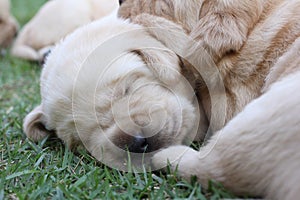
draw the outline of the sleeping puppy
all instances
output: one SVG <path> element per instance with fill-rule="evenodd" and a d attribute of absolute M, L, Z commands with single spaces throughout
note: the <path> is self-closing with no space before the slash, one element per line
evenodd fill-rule
<path fill-rule="evenodd" d="M 21 31 L 16 40 L 11 51 L 13 56 L 29 60 L 37 61 L 41 61 L 57 42 L 79 27 L 109 14 L 114 10 L 118 8 L 118 2 L 115 0 L 51 0 L 44 5 L 38 12 L 24 27 Z"/>
<path fill-rule="evenodd" d="M 11 43 L 17 32 L 18 28 L 18 24 L 14 17 L 10 14 L 10 1 L 8 0 L 0 0 L 0 49 L 8 47 Z"/>
<path fill-rule="evenodd" d="M 182 57 L 185 66 L 185 70 L 190 72 L 188 79 L 197 79 L 197 83 L 196 92 L 200 94 L 205 111 L 208 118 L 213 120 L 212 133 L 222 127 L 234 116 L 238 113 L 253 99 L 259 96 L 263 80 L 271 66 L 262 66 L 262 68 L 267 68 L 266 73 L 258 76 L 251 74 L 253 66 L 248 70 L 245 66 L 249 60 L 255 60 L 256 56 L 260 55 L 265 53 L 263 44 L 256 54 L 249 54 L 249 48 L 257 42 L 261 43 L 266 42 L 259 38 L 259 33 L 254 33 L 253 37 L 255 41 L 251 41 L 245 50 L 245 55 L 240 55 L 240 51 L 248 39 L 248 36 L 261 19 L 264 23 L 266 19 L 272 20 L 275 17 L 271 15 L 277 4 L 283 3 L 287 0 L 282 0 L 275 3 L 268 1 L 257 0 L 252 2 L 246 1 L 237 4 L 234 0 L 226 1 L 170 1 L 172 0 L 150 1 L 143 0 L 139 1 L 131 0 L 123 1 L 117 15 L 123 18 L 128 18 L 132 21 L 146 27 L 151 35 Z M 209 91 L 216 87 L 226 87 L 221 91 L 226 93 L 226 100 L 222 97 L 219 102 L 211 102 L 211 95 Z M 239 81 L 242 75 L 246 79 L 253 76 L 257 79 L 250 84 L 244 85 L 243 80 Z M 211 104 L 218 107 L 219 111 L 212 113 Z M 277 33 L 278 30 L 275 28 L 269 32 Z M 227 101 L 226 109 L 222 104 L 225 100 Z M 283 47 L 278 51 L 283 52 L 287 47 Z M 291 19 L 292 23 L 297 23 L 297 17 L 295 20 Z M 275 61 L 277 56 L 268 58 Z M 202 60 L 210 60 L 209 65 Z M 221 86 L 215 82 L 221 82 L 225 86 Z M 214 116 L 219 114 L 222 113 L 222 117 Z M 233 70 L 233 66 L 241 66 Z M 296 31 L 292 38 L 296 36 L 298 32 Z M 242 88 L 242 91 L 236 91 Z M 281 19 L 285 20 L 286 16 Z M 293 41 L 286 41 L 290 43 Z M 257 63 L 250 63 L 254 65 Z"/>
<path fill-rule="evenodd" d="M 195 138 L 198 130 L 195 124 L 203 121 L 202 128 L 204 127 L 205 121 L 199 119 L 201 112 L 190 83 L 180 74 L 181 63 L 176 54 L 169 50 L 143 30 L 141 26 L 111 16 L 78 29 L 55 47 L 47 59 L 41 77 L 41 91 L 42 103 L 27 115 L 24 121 L 24 131 L 28 137 L 36 141 L 41 139 L 54 131 L 66 144 L 71 149 L 75 149 L 78 145 L 83 144 L 95 158 L 104 163 L 122 170 L 127 170 L 126 162 L 127 154 L 126 150 L 132 152 L 130 161 L 138 168 L 149 160 L 158 149 L 172 145 L 189 142 Z"/>
<path fill-rule="evenodd" d="M 300 177 L 299 169 L 300 165 L 299 133 L 300 125 L 299 110 L 300 96 L 298 96 L 300 72 L 300 16 L 299 12 L 300 2 L 296 0 L 290 1 L 286 0 L 270 1 L 238 1 L 234 0 L 224 1 L 201 1 L 201 7 L 189 7 L 195 12 L 200 11 L 196 22 L 189 30 L 184 26 L 186 22 L 177 16 L 175 7 L 181 4 L 176 1 L 147 1 L 147 5 L 156 5 L 152 7 L 139 6 L 146 1 L 127 0 L 120 8 L 119 14 L 145 26 L 153 36 L 184 58 L 192 62 L 194 66 L 202 76 L 201 84 L 196 85 L 195 90 L 200 93 L 202 105 L 209 120 L 213 114 L 212 109 L 218 105 L 217 114 L 225 117 L 222 129 L 215 128 L 215 134 L 202 149 L 198 152 L 184 146 L 176 146 L 165 149 L 154 156 L 153 163 L 155 168 L 164 167 L 169 161 L 173 170 L 177 170 L 182 177 L 188 179 L 193 175 L 197 176 L 199 181 L 203 186 L 207 186 L 208 180 L 213 179 L 220 182 L 227 188 L 239 195 L 263 196 L 269 199 L 296 199 L 300 196 L 298 184 Z M 201 54 L 204 49 L 208 53 L 218 69 L 225 88 L 226 103 L 211 103 L 210 93 L 214 92 L 203 86 L 213 84 L 216 75 L 205 77 L 206 71 L 213 67 L 203 62 Z M 181 32 L 181 36 L 176 38 L 172 32 Z M 167 17 L 162 14 L 167 12 L 172 13 Z M 184 65 L 185 70 L 191 70 L 188 65 Z M 188 12 L 182 16 L 189 16 Z"/>

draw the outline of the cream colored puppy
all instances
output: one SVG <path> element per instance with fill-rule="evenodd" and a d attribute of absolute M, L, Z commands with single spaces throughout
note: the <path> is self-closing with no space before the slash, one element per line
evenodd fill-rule
<path fill-rule="evenodd" d="M 100 18 L 109 14 L 113 11 L 118 8 L 118 1 L 114 0 L 51 0 L 44 5 L 38 12 L 23 28 L 17 38 L 13 46 L 11 53 L 13 56 L 25 59 L 38 61 L 43 59 L 44 55 L 60 40 L 77 28 L 90 22 Z"/>
<path fill-rule="evenodd" d="M 0 0 L 0 48 L 9 46 L 15 36 L 18 29 L 18 24 L 14 17 L 10 14 L 10 1 L 8 0 Z"/>
<path fill-rule="evenodd" d="M 300 179 L 299 167 L 300 149 L 300 119 L 298 115 L 299 111 L 300 96 L 296 94 L 299 89 L 300 65 L 300 12 L 300 0 L 256 1 L 219 0 L 213 1 L 208 0 L 200 1 L 140 1 L 126 0 L 120 9 L 119 14 L 147 27 L 149 32 L 164 44 L 190 61 L 201 75 L 198 86 L 194 89 L 200 93 L 203 106 L 209 120 L 219 118 L 210 118 L 214 115 L 223 116 L 223 126 L 199 152 L 183 146 L 170 147 L 154 156 L 153 163 L 155 168 L 164 167 L 170 161 L 173 170 L 178 169 L 179 175 L 189 179 L 192 175 L 196 175 L 203 186 L 207 186 L 208 180 L 213 179 L 223 183 L 225 187 L 240 195 L 264 196 L 269 199 L 296 199 L 300 196 L 298 183 Z M 210 94 L 215 91 L 208 87 L 217 83 L 218 77 L 222 78 L 225 91 L 217 90 L 216 95 L 220 96 L 226 95 L 226 100 L 212 103 Z M 186 27 L 186 20 L 183 16 L 187 16 L 198 11 L 198 22 Z M 209 53 L 215 65 L 209 65 L 203 61 L 202 53 L 204 48 Z M 174 8 L 179 8 L 188 3 L 192 6 L 186 9 L 189 13 L 182 14 Z M 211 68 L 216 66 L 220 73 L 207 75 Z M 185 65 L 185 70 L 196 71 L 191 69 L 189 65 Z M 180 33 L 185 37 L 176 37 L 176 33 Z M 145 7 L 141 4 L 147 4 L 153 7 Z M 217 108 L 215 113 L 212 112 L 212 108 Z M 202 3 L 197 8 L 196 2 Z"/>
<path fill-rule="evenodd" d="M 135 32 L 137 25 L 128 24 L 122 20 L 109 20 L 101 25 L 96 23 L 95 27 L 76 32 L 54 50 L 47 63 L 41 79 L 42 103 L 25 118 L 24 129 L 28 137 L 36 140 L 43 137 L 53 130 L 71 147 L 82 142 L 96 158 L 113 166 L 122 167 L 121 163 L 115 164 L 127 154 L 119 149 L 126 149 L 138 153 L 156 150 L 163 147 L 183 142 L 185 138 L 190 138 L 189 133 L 194 131 L 198 115 L 195 111 L 195 103 L 192 92 L 188 92 L 188 85 L 177 72 L 185 73 L 190 69 L 183 65 L 174 53 L 155 40 L 145 31 Z M 168 159 L 173 163 L 173 170 L 179 163 L 179 174 L 186 178 L 196 175 L 205 187 L 208 179 L 215 179 L 238 194 L 261 195 L 277 199 L 284 197 L 291 199 L 298 194 L 297 189 L 299 161 L 299 141 L 297 134 L 299 123 L 297 116 L 299 98 L 296 94 L 292 96 L 298 89 L 299 59 L 299 12 L 299 1 L 281 1 L 265 4 L 257 0 L 259 9 L 253 9 L 254 13 L 259 10 L 258 16 L 254 15 L 253 25 L 233 21 L 230 25 L 245 25 L 247 30 L 241 32 L 245 37 L 242 43 L 228 43 L 221 37 L 214 44 L 224 43 L 223 47 L 228 50 L 215 53 L 216 48 L 212 48 L 212 57 L 218 61 L 217 66 L 221 71 L 228 98 L 224 107 L 229 106 L 229 114 L 225 113 L 226 121 L 230 121 L 222 131 L 217 132 L 205 147 L 198 152 L 183 146 L 170 147 L 155 155 L 153 163 L 156 168 L 164 167 Z M 170 41 L 170 31 L 157 33 L 148 29 L 150 33 L 167 45 L 174 47 L 178 41 L 173 37 Z M 210 24 L 211 30 L 219 33 L 204 36 L 221 36 L 224 27 L 219 24 L 214 26 L 220 19 L 231 20 L 222 17 L 215 21 L 209 17 L 200 24 Z M 242 1 L 209 1 L 216 3 L 221 3 L 219 12 L 233 5 L 244 9 L 244 14 L 251 16 Z M 174 27 L 160 18 L 147 18 L 142 18 L 147 24 Z M 211 113 L 210 106 L 205 88 L 199 89 L 207 115 Z M 208 8 L 217 8 L 218 4 L 210 4 L 203 13 L 209 16 L 215 16 L 215 11 Z M 80 46 L 76 38 L 84 38 L 87 32 L 91 39 L 83 40 Z M 198 31 L 196 26 L 190 33 L 196 40 Z M 198 57 L 192 50 L 190 56 L 196 62 Z M 239 9 L 228 9 L 232 12 L 240 14 Z M 192 84 L 197 91 L 199 84 Z M 207 77 L 213 82 L 215 77 Z M 246 105 L 252 101 L 247 108 L 243 111 Z M 206 40 L 204 49 L 210 40 Z M 149 42 L 154 49 L 149 48 Z M 231 44 L 236 48 L 231 50 Z M 280 188 L 280 183 L 286 184 Z M 198 64 L 203 64 L 200 59 Z"/>
<path fill-rule="evenodd" d="M 161 148 L 175 144 L 181 144 L 196 137 L 197 123 L 199 115 L 194 92 L 190 85 L 180 74 L 180 60 L 173 52 L 167 49 L 139 26 L 113 16 L 111 16 L 80 28 L 55 47 L 46 62 L 41 77 L 41 91 L 42 103 L 29 114 L 24 121 L 24 130 L 28 137 L 36 141 L 44 137 L 53 131 L 72 149 L 83 143 L 93 156 L 112 167 L 117 167 L 125 171 L 128 167 L 123 164 L 127 157 L 126 149 L 133 153 L 132 163 L 135 159 L 138 165 L 152 156 L 154 152 Z M 146 156 L 148 152 L 150 156 Z"/>

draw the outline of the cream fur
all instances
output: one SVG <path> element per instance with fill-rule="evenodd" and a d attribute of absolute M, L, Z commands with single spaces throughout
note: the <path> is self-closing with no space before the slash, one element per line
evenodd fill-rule
<path fill-rule="evenodd" d="M 118 8 L 118 1 L 114 0 L 51 0 L 44 5 L 38 12 L 23 28 L 20 32 L 12 48 L 11 53 L 13 56 L 25 59 L 39 61 L 43 60 L 45 54 L 52 49 L 55 44 L 67 35 L 79 27 L 109 14 Z"/>
<path fill-rule="evenodd" d="M 121 147 L 133 141 L 127 135 L 153 138 L 149 145 L 159 144 L 159 148 L 182 143 L 196 127 L 197 115 L 193 92 L 188 92 L 188 85 L 177 72 L 183 73 L 199 95 L 200 104 L 199 109 L 203 107 L 211 124 L 212 118 L 210 97 L 203 79 L 208 78 L 213 84 L 215 77 L 201 77 L 189 64 L 179 60 L 166 46 L 175 51 L 177 46 L 181 52 L 189 50 L 185 56 L 196 64 L 195 68 L 208 67 L 199 56 L 199 46 L 207 51 L 218 68 L 226 90 L 227 103 L 217 108 L 227 107 L 226 113 L 220 110 L 217 114 L 226 116 L 222 126 L 199 152 L 185 146 L 172 146 L 154 155 L 152 162 L 155 169 L 165 167 L 168 159 L 174 171 L 178 165 L 178 173 L 186 179 L 195 174 L 202 185 L 207 186 L 208 179 L 215 179 L 237 194 L 259 196 L 274 199 L 297 199 L 300 194 L 298 188 L 299 176 L 299 146 L 300 140 L 298 136 L 300 121 L 298 116 L 300 96 L 298 94 L 300 76 L 299 55 L 300 44 L 299 37 L 299 12 L 300 4 L 298 0 L 253 1 L 251 5 L 248 1 L 227 0 L 202 1 L 200 7 L 188 7 L 187 11 L 199 13 L 199 17 L 187 23 L 188 16 L 182 8 L 179 15 L 165 8 L 178 8 L 186 3 L 195 1 L 135 1 L 134 6 L 130 7 L 132 1 L 127 0 L 126 9 L 131 8 L 128 15 L 132 20 L 145 26 L 147 31 L 133 31 L 142 27 L 123 20 L 108 18 L 87 26 L 75 32 L 54 49 L 47 62 L 41 78 L 41 86 L 42 102 L 40 107 L 28 115 L 24 123 L 24 129 L 28 137 L 35 140 L 47 134 L 47 130 L 53 130 L 71 148 L 81 142 L 99 160 L 114 167 L 125 168 L 120 161 L 126 155 L 115 146 Z M 157 32 L 149 27 L 163 27 L 178 31 L 198 44 L 192 45 L 190 40 L 177 40 L 166 31 Z M 148 2 L 162 2 L 163 6 L 156 6 L 157 10 L 144 6 L 138 7 L 153 12 L 135 18 L 139 13 L 133 9 Z M 139 49 L 150 43 L 159 49 Z M 114 55 L 122 55 L 112 63 Z M 128 112 L 123 110 L 129 106 L 132 109 Z M 172 90 L 172 95 L 162 85 Z M 128 31 L 135 33 L 127 35 Z M 157 62 L 163 67 L 157 67 Z"/>
<path fill-rule="evenodd" d="M 299 21 L 300 17 L 298 11 L 300 7 L 299 1 L 295 0 L 290 1 L 284 0 L 269 1 L 257 0 L 253 2 L 244 1 L 239 4 L 237 0 L 223 1 L 173 1 L 169 0 L 157 1 L 150 1 L 142 0 L 139 2 L 132 0 L 126 0 L 119 10 L 119 15 L 123 17 L 128 17 L 133 21 L 146 27 L 150 34 L 156 38 L 168 47 L 194 64 L 194 68 L 201 71 L 202 79 L 206 79 L 205 83 L 199 79 L 201 85 L 209 84 L 210 80 L 216 80 L 216 77 L 206 77 L 206 71 L 210 71 L 212 66 L 208 66 L 204 61 L 208 53 L 218 69 L 222 79 L 227 92 L 227 110 L 225 123 L 242 110 L 250 101 L 259 96 L 264 85 L 264 81 L 277 59 L 281 56 L 300 34 Z M 207 88 L 194 88 L 202 94 L 202 101 L 208 118 L 211 118 L 210 103 L 210 98 Z M 160 13 L 160 4 L 164 5 L 163 1 L 172 4 L 167 12 L 174 13 L 171 17 L 166 17 Z M 191 12 L 190 9 L 194 9 L 198 11 L 199 15 L 197 21 L 189 22 L 185 18 L 179 17 L 183 14 L 194 19 L 196 11 Z M 144 2 L 156 7 L 151 9 L 145 7 L 140 7 Z M 189 6 L 185 14 L 182 8 L 185 6 Z M 202 49 L 205 49 L 207 53 L 200 56 Z M 187 70 L 191 70 L 192 66 L 186 65 Z M 194 74 L 195 78 L 199 77 L 199 74 Z M 184 24 L 189 24 L 188 29 Z M 186 77 L 191 80 L 194 77 Z M 178 10 L 182 11 L 179 16 Z M 224 113 L 221 109 L 219 113 Z"/>
<path fill-rule="evenodd" d="M 0 48 L 4 47 L 8 47 L 11 43 L 18 29 L 18 24 L 16 20 L 10 13 L 10 1 L 8 0 L 0 0 Z"/>
<path fill-rule="evenodd" d="M 179 175 L 187 179 L 192 175 L 196 175 L 203 186 L 207 186 L 207 181 L 211 178 L 223 183 L 225 187 L 240 195 L 262 196 L 271 199 L 296 199 L 300 196 L 298 184 L 300 177 L 299 147 L 300 139 L 298 135 L 300 127 L 299 110 L 300 96 L 296 94 L 299 89 L 300 65 L 300 23 L 300 4 L 299 0 L 251 1 L 223 0 L 185 1 L 180 2 L 167 0 L 157 1 L 141 1 L 127 0 L 120 8 L 119 15 L 145 26 L 152 35 L 171 49 L 193 64 L 196 69 L 209 70 L 216 66 L 219 70 L 218 76 L 200 77 L 189 64 L 185 62 L 185 68 L 195 73 L 187 78 L 198 79 L 198 87 L 194 88 L 200 93 L 202 104 L 210 122 L 213 123 L 211 108 L 219 104 L 217 114 L 225 117 L 223 128 L 215 133 L 211 140 L 198 152 L 184 146 L 176 146 L 168 148 L 155 155 L 153 161 L 155 169 L 166 166 L 167 160 L 171 161 L 173 170 L 178 169 Z M 212 104 L 208 86 L 218 79 L 221 74 L 226 93 L 227 103 L 220 103 Z M 186 22 L 186 18 L 179 17 L 177 8 L 186 4 L 190 6 L 182 16 L 194 17 L 193 13 L 200 12 L 197 21 L 191 24 Z M 208 65 L 202 55 L 204 48 L 216 64 L 212 66 Z M 142 6 L 144 4 L 152 5 L 152 9 Z M 171 5 L 167 10 L 165 4 Z M 201 76 L 208 74 L 202 71 Z"/>
<path fill-rule="evenodd" d="M 245 109 L 226 125 L 223 129 L 216 133 L 206 146 L 201 148 L 199 152 L 193 150 L 185 146 L 176 146 L 170 147 L 156 154 L 153 158 L 154 168 L 165 167 L 168 159 L 172 164 L 173 170 L 177 170 L 181 176 L 189 180 L 191 175 L 197 176 L 200 183 L 205 187 L 207 187 L 208 180 L 213 179 L 220 182 L 228 189 L 239 195 L 263 196 L 269 199 L 284 199 L 291 200 L 296 199 L 300 196 L 298 182 L 300 181 L 299 162 L 300 157 L 299 148 L 300 139 L 299 134 L 300 121 L 298 114 L 300 110 L 299 103 L 300 97 L 298 93 L 300 82 L 300 70 L 295 73 L 288 76 L 272 85 L 268 91 L 256 100 L 247 105 Z"/>
<path fill-rule="evenodd" d="M 83 143 L 93 156 L 112 167 L 126 170 L 127 166 L 122 164 L 127 155 L 123 148 L 132 142 L 133 137 L 147 137 L 148 148 L 154 152 L 160 148 L 174 144 L 181 144 L 185 141 L 194 139 L 198 127 L 193 125 L 199 117 L 197 102 L 194 98 L 194 92 L 187 81 L 180 74 L 180 63 L 178 57 L 153 38 L 139 26 L 113 16 L 104 19 L 90 24 L 77 30 L 56 46 L 48 58 L 41 76 L 41 89 L 42 103 L 27 116 L 24 121 L 24 130 L 27 136 L 36 141 L 53 131 L 72 149 Z M 161 71 L 159 66 L 163 67 Z"/>

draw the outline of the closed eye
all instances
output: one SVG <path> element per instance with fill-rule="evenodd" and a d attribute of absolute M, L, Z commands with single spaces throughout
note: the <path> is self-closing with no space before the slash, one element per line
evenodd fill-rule
<path fill-rule="evenodd" d="M 133 73 L 129 75 L 127 75 L 123 83 L 121 84 L 124 84 L 125 87 L 123 91 L 124 93 L 122 94 L 127 95 L 131 92 L 131 91 L 135 82 L 143 76 L 143 74 L 136 72 L 134 73 Z"/>
<path fill-rule="evenodd" d="M 125 88 L 124 95 L 128 95 L 130 90 L 130 86 L 128 86 Z"/>

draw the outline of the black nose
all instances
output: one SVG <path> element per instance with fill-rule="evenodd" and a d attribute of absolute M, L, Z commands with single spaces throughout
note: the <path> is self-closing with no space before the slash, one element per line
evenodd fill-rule
<path fill-rule="evenodd" d="M 128 146 L 128 150 L 133 153 L 144 153 L 148 152 L 147 149 L 149 150 L 149 144 L 147 140 L 147 138 L 139 137 L 134 137 L 134 139 L 133 139 L 131 144 Z"/>
<path fill-rule="evenodd" d="M 119 0 L 119 5 L 121 5 L 124 1 L 125 0 Z"/>

